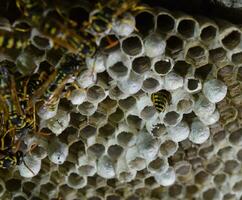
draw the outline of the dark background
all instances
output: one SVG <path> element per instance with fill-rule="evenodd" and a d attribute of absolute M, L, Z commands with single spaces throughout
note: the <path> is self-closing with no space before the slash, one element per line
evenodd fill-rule
<path fill-rule="evenodd" d="M 203 15 L 212 18 L 220 18 L 225 19 L 233 23 L 238 24 L 242 24 L 242 0 L 142 0 L 140 1 L 153 6 L 160 6 L 170 10 L 178 10 L 183 11 L 189 14 L 196 15 Z M 8 19 L 12 22 L 21 15 L 16 6 L 15 0 L 0 0 L 0 16 L 9 18 Z M 90 2 L 93 6 L 97 0 L 89 0 L 89 4 Z M 226 2 L 230 2 L 230 7 L 226 7 Z M 64 1 L 68 1 L 68 3 L 72 3 L 72 0 L 62 0 Z M 59 0 L 46 0 L 48 1 L 57 1 Z M 83 0 L 79 0 L 77 1 L 82 2 Z M 103 0 L 104 2 L 109 0 Z M 88 0 L 84 0 L 84 1 L 88 1 Z M 78 0 L 73 0 L 76 1 Z"/>

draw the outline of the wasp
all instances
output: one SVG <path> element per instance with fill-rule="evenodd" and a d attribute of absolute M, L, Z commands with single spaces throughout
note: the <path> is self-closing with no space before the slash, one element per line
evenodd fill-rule
<path fill-rule="evenodd" d="M 169 91 L 165 90 L 161 90 L 155 93 L 151 94 L 151 101 L 152 101 L 154 106 L 158 112 L 164 112 L 169 104 L 170 104 L 171 99 L 171 95 Z"/>
<path fill-rule="evenodd" d="M 23 21 L 17 21 L 12 25 L 6 25 L 0 26 L 0 47 L 3 49 L 17 49 L 17 50 L 25 48 L 30 43 L 29 39 L 31 31 L 31 27 L 27 22 Z"/>
<path fill-rule="evenodd" d="M 128 1 L 122 0 L 115 1 L 117 0 L 111 0 L 111 1 L 99 3 L 101 2 L 98 2 L 95 6 L 94 11 L 90 14 L 88 22 L 84 22 L 83 24 L 85 29 L 89 29 L 91 32 L 95 32 L 97 34 L 101 34 L 112 28 L 112 21 L 115 20 L 123 14 L 128 11 L 134 11 L 139 10 L 144 8 L 141 6 L 137 6 L 137 5 L 139 1 L 137 0 L 132 0 Z"/>
<path fill-rule="evenodd" d="M 30 20 L 31 24 L 35 26 L 38 25 L 38 24 L 47 5 L 45 1 L 41 0 L 16 0 L 16 5 L 17 7 L 23 15 L 25 17 L 29 20 Z"/>
<path fill-rule="evenodd" d="M 84 62 L 83 59 L 79 58 L 76 55 L 68 53 L 70 54 L 65 54 L 63 58 L 60 61 L 57 67 L 56 73 L 53 81 L 50 83 L 43 96 L 43 98 L 45 101 L 44 105 L 49 107 L 51 105 L 56 105 L 60 97 L 60 94 L 63 90 L 65 86 L 71 78 L 76 76 L 81 71 L 84 66 Z"/>

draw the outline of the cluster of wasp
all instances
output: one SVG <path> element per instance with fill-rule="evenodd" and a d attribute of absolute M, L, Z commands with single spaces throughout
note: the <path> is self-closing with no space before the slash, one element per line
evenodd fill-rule
<path fill-rule="evenodd" d="M 71 85 L 70 80 L 80 74 L 85 67 L 85 59 L 89 57 L 94 57 L 98 50 L 96 41 L 100 35 L 112 26 L 112 21 L 116 18 L 121 17 L 124 12 L 137 8 L 138 0 L 132 0 L 128 1 L 122 0 L 111 0 L 95 3 L 86 21 L 80 22 L 69 19 L 65 12 L 58 6 L 65 1 L 37 0 L 16 0 L 16 6 L 19 10 L 21 14 L 21 20 L 12 24 L 11 27 L 4 26 L 4 19 L 0 26 L 0 44 L 1 52 L 10 49 L 17 49 L 20 53 L 30 45 L 34 45 L 29 38 L 33 28 L 52 43 L 51 49 L 61 49 L 62 55 L 56 67 L 46 61 L 42 63 L 32 72 L 27 75 L 21 73 L 17 68 L 15 62 L 4 58 L 0 63 L 0 112 L 1 116 L 0 155 L 0 168 L 8 169 L 24 162 L 24 156 L 27 154 L 28 150 L 23 151 L 20 147 L 24 137 L 29 133 L 39 132 L 38 121 L 36 111 L 40 106 L 44 107 L 48 110 L 54 109 L 59 102 L 61 96 L 64 92 L 68 93 L 68 88 Z"/>

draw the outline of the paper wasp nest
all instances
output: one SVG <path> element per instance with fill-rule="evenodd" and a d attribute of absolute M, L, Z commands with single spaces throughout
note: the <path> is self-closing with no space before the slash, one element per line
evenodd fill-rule
<path fill-rule="evenodd" d="M 100 53 L 93 58 L 86 58 L 87 70 L 76 77 L 77 85 L 83 89 L 74 88 L 68 97 L 63 97 L 53 114 L 45 110 L 39 111 L 42 130 L 49 130 L 50 136 L 29 138 L 29 142 L 36 141 L 39 146 L 25 161 L 36 174 L 31 176 L 22 165 L 11 172 L 1 171 L 0 188 L 1 199 L 25 200 L 23 199 L 54 199 L 120 200 L 157 199 L 241 199 L 242 184 L 241 167 L 242 156 L 241 101 L 242 54 L 241 29 L 227 21 L 213 20 L 202 17 L 194 17 L 183 13 L 148 7 L 136 13 L 125 13 L 123 18 L 112 22 L 112 28 L 99 37 Z M 157 112 L 151 100 L 151 95 L 161 90 L 167 90 L 171 95 L 171 99 L 164 112 Z M 113 47 L 106 49 L 101 45 L 107 36 L 114 36 L 119 43 Z M 46 60 L 51 58 L 46 54 Z"/>

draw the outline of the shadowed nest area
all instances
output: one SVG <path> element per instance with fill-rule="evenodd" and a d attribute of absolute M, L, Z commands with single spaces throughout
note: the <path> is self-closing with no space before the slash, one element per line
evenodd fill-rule
<path fill-rule="evenodd" d="M 118 0 L 75 0 L 71 1 L 59 0 L 5 0 L 0 2 L 0 170 L 0 199 L 5 200 L 173 200 L 181 199 L 232 200 L 242 199 L 242 91 L 242 31 L 238 14 L 242 6 L 238 1 L 197 1 L 183 0 L 178 3 L 174 1 Z M 220 14 L 229 10 L 235 14 Z"/>

